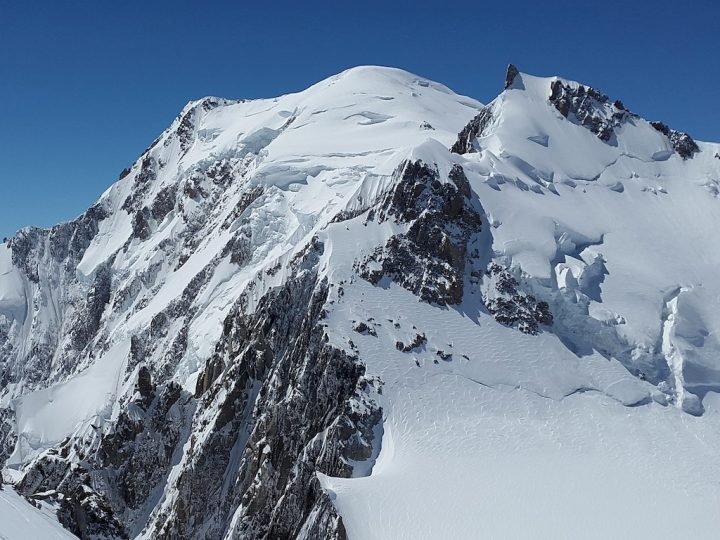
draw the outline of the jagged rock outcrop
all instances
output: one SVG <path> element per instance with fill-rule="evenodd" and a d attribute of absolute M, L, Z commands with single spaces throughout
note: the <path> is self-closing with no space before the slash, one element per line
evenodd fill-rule
<path fill-rule="evenodd" d="M 532 295 L 519 290 L 519 283 L 509 270 L 496 263 L 492 263 L 487 272 L 487 284 L 483 294 L 484 304 L 497 321 L 504 325 L 517 328 L 521 332 L 533 335 L 538 333 L 542 326 L 551 326 L 553 322 L 553 317 L 549 309 L 548 303 L 544 301 L 539 301 Z"/>
<path fill-rule="evenodd" d="M 94 471 L 67 458 L 70 454 L 78 451 L 79 447 L 68 440 L 56 451 L 49 452 L 30 469 L 26 473 L 17 487 L 18 491 L 27 497 L 49 499 L 59 504 L 58 519 L 66 528 L 83 539 L 125 539 L 129 537 L 124 526 L 115 516 L 107 498 L 92 487 Z"/>
<path fill-rule="evenodd" d="M 100 328 L 101 317 L 111 297 L 111 275 L 110 264 L 100 265 L 96 272 L 94 279 L 83 302 L 76 309 L 71 334 L 71 345 L 76 351 L 81 351 L 97 333 Z"/>
<path fill-rule="evenodd" d="M 661 122 L 654 121 L 649 123 L 658 131 L 667 136 L 676 152 L 684 159 L 691 158 L 697 152 L 699 152 L 699 148 L 693 139 L 687 133 L 671 129 L 665 124 Z"/>
<path fill-rule="evenodd" d="M 45 493 L 44 497 L 60 504 L 60 520 L 68 528 L 83 538 L 127 538 L 145 524 L 148 504 L 156 487 L 167 475 L 182 435 L 187 436 L 188 422 L 194 406 L 186 393 L 175 383 L 170 382 L 155 395 L 155 390 L 149 387 L 149 372 L 141 368 L 138 375 L 138 393 L 136 399 L 128 403 L 113 424 L 102 433 L 102 426 L 96 426 L 77 443 L 68 440 L 56 451 L 51 450 L 34 461 L 17 487 L 20 492 L 30 497 Z"/>
<path fill-rule="evenodd" d="M 396 172 L 398 179 L 393 190 L 386 198 L 374 218 L 381 222 L 391 219 L 408 227 L 405 233 L 392 236 L 384 247 L 378 249 L 358 266 L 360 275 L 375 285 L 385 276 L 429 302 L 441 305 L 460 303 L 463 296 L 467 246 L 473 234 L 479 233 L 481 228 L 481 216 L 472 204 L 470 185 L 462 168 L 458 164 L 452 168 L 446 181 L 441 182 L 438 173 L 420 161 L 408 161 L 400 166 Z"/>
<path fill-rule="evenodd" d="M 615 128 L 621 125 L 630 117 L 636 116 L 627 111 L 622 103 L 618 101 L 611 104 L 607 96 L 590 87 L 569 84 L 556 79 L 552 84 L 549 100 L 561 115 L 571 121 L 584 127 L 596 135 L 601 140 L 607 143 L 612 141 Z"/>
<path fill-rule="evenodd" d="M 334 476 L 352 475 L 350 463 L 371 458 L 374 426 L 380 421 L 381 410 L 371 404 L 375 384 L 365 379 L 358 359 L 328 344 L 320 323 L 328 291 L 326 283 L 319 283 L 312 264 L 298 278 L 263 298 L 253 316 L 245 316 L 240 308 L 228 317 L 216 353 L 208 362 L 197 391 L 200 401 L 193 431 L 195 441 L 178 478 L 178 498 L 151 522 L 154 538 L 196 537 L 202 529 L 204 537 L 215 538 L 227 533 L 236 538 L 312 538 L 312 531 L 322 531 L 325 538 L 346 538 L 342 523 L 314 478 L 315 470 Z M 350 403 L 359 400 L 368 406 L 368 412 L 361 414 Z M 316 245 L 307 256 L 316 260 L 321 245 Z"/>
<path fill-rule="evenodd" d="M 156 159 L 150 156 L 146 153 L 141 162 L 134 167 L 139 167 L 139 171 L 135 177 L 130 194 L 125 200 L 121 208 L 129 214 L 133 214 L 139 210 L 137 201 L 141 201 L 147 194 L 157 177 L 159 166 Z"/>
<path fill-rule="evenodd" d="M 367 379 L 357 358 L 327 343 L 321 322 L 328 293 L 327 283 L 318 283 L 315 268 L 321 244 L 314 244 L 298 264 L 299 276 L 263 298 L 253 316 L 243 314 L 242 303 L 227 319 L 215 356 L 209 359 L 194 399 L 171 381 L 158 390 L 147 367 L 138 368 L 135 399 L 127 404 L 105 436 L 86 439 L 86 444 L 67 446 L 58 453 L 50 452 L 34 462 L 17 488 L 29 497 L 38 492 L 52 492 L 51 497 L 62 504 L 61 521 L 83 537 L 124 538 L 137 533 L 143 524 L 154 487 L 166 481 L 173 458 L 190 436 L 191 446 L 183 461 L 177 483 L 178 495 L 151 519 L 151 535 L 156 538 L 219 538 L 228 533 L 239 538 L 282 538 L 311 537 L 320 531 L 325 538 L 345 539 L 343 524 L 314 477 L 315 470 L 334 476 L 351 476 L 354 463 L 372 459 L 375 427 L 383 414 L 371 398 L 378 389 L 377 382 Z M 76 467 L 73 458 L 81 458 L 86 467 Z M 364 412 L 352 402 L 362 403 Z"/>
<path fill-rule="evenodd" d="M 520 74 L 518 68 L 513 64 L 509 64 L 506 73 L 504 85 L 504 89 L 509 89 L 514 84 L 515 80 Z"/>
<path fill-rule="evenodd" d="M 457 140 L 450 149 L 452 153 L 460 154 L 464 154 L 476 151 L 476 142 L 477 138 L 481 137 L 483 133 L 493 121 L 492 107 L 484 107 L 480 113 L 467 124 L 459 134 Z"/>

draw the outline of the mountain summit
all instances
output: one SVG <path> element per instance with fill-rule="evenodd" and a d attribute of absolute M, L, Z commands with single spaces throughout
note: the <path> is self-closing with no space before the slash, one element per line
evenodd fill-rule
<path fill-rule="evenodd" d="M 648 122 L 596 89 L 565 79 L 532 77 L 510 65 L 502 93 L 487 106 L 406 71 L 381 67 L 355 67 L 296 93 L 272 99 L 232 100 L 210 97 L 189 103 L 172 124 L 83 215 L 50 229 L 24 228 L 0 247 L 0 462 L 5 480 L 81 538 L 316 538 L 637 537 L 712 534 L 718 527 L 720 452 L 720 280 L 720 145 L 700 142 L 659 122 Z"/>

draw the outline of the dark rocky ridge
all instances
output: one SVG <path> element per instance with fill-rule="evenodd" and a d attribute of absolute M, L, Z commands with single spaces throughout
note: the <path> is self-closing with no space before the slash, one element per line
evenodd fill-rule
<path fill-rule="evenodd" d="M 661 122 L 654 121 L 649 123 L 657 130 L 667 136 L 676 152 L 684 159 L 692 158 L 695 153 L 699 152 L 699 148 L 693 139 L 687 133 L 671 129 L 666 125 Z"/>
<path fill-rule="evenodd" d="M 601 140 L 607 143 L 612 141 L 616 127 L 622 125 L 628 118 L 637 116 L 626 110 L 621 102 L 617 101 L 612 104 L 607 96 L 590 87 L 580 85 L 576 87 L 556 79 L 551 85 L 550 103 L 558 110 L 562 116 L 575 123 L 584 127 L 596 135 Z"/>
<path fill-rule="evenodd" d="M 514 64 L 509 64 L 506 73 L 504 85 L 504 89 L 506 90 L 512 87 L 515 82 L 516 78 L 520 75 L 519 71 Z"/>
<path fill-rule="evenodd" d="M 476 151 L 476 142 L 477 138 L 481 137 L 493 120 L 493 113 L 491 107 L 487 106 L 482 109 L 480 113 L 471 120 L 460 132 L 457 140 L 450 149 L 451 152 L 458 154 L 464 154 Z"/>
<path fill-rule="evenodd" d="M 590 87 L 580 85 L 576 88 L 557 79 L 551 86 L 551 94 L 549 100 L 558 111 L 566 118 L 586 128 L 598 136 L 602 141 L 611 143 L 615 134 L 615 129 L 630 119 L 639 118 L 636 114 L 629 112 L 621 101 L 617 100 L 611 104 L 607 96 Z M 691 158 L 699 149 L 696 143 L 687 133 L 671 129 L 661 122 L 649 122 L 656 130 L 664 134 L 669 140 L 674 150 L 684 159 Z"/>
<path fill-rule="evenodd" d="M 378 249 L 359 265 L 359 275 L 376 285 L 385 276 L 417 295 L 425 301 L 442 305 L 459 303 L 463 296 L 467 247 L 472 235 L 481 232 L 481 216 L 472 204 L 470 185 L 461 166 L 455 165 L 449 174 L 448 182 L 441 182 L 438 173 L 420 161 L 407 162 L 400 165 L 395 174 L 397 179 L 392 190 L 386 197 L 377 213 L 371 212 L 369 219 L 376 219 L 380 222 L 393 218 L 398 223 L 409 224 L 406 233 L 392 236 L 384 247 Z"/>
<path fill-rule="evenodd" d="M 620 100 L 611 101 L 608 96 L 591 87 L 569 83 L 557 79 L 552 82 L 548 100 L 557 111 L 566 119 L 589 130 L 605 143 L 614 144 L 615 136 L 615 129 L 629 120 L 639 118 L 637 114 L 630 112 Z M 487 106 L 460 131 L 457 140 L 450 149 L 452 153 L 463 154 L 477 151 L 477 139 L 483 136 L 493 120 L 493 110 Z M 699 152 L 699 148 L 690 135 L 684 132 L 672 129 L 662 122 L 652 121 L 651 125 L 668 138 L 674 150 L 684 159 L 692 158 L 695 153 Z M 514 89 L 523 90 L 521 75 L 516 66 L 510 64 L 507 69 L 504 86 L 505 90 Z"/>
<path fill-rule="evenodd" d="M 125 538 L 135 535 L 145 523 L 148 503 L 154 507 L 153 488 L 166 482 L 170 468 L 189 439 L 192 448 L 183 456 L 180 475 L 176 480 L 177 498 L 171 505 L 151 515 L 149 526 L 154 538 L 295 538 L 302 533 L 305 538 L 346 538 L 342 521 L 315 478 L 315 471 L 346 478 L 354 473 L 351 463 L 372 459 L 375 425 L 382 420 L 382 412 L 373 401 L 379 383 L 366 378 L 358 358 L 329 344 L 322 325 L 329 284 L 319 281 L 315 270 L 323 245 L 314 241 L 302 256 L 291 263 L 295 274 L 283 287 L 266 293 L 252 316 L 245 315 L 243 297 L 225 321 L 223 335 L 198 382 L 195 396 L 189 395 L 155 368 L 160 381 L 155 384 L 153 370 L 141 365 L 138 369 L 135 398 L 127 403 L 112 427 L 95 436 L 51 450 L 34 462 L 17 489 L 28 496 L 47 491 L 61 504 L 60 521 L 83 538 Z M 230 529 L 231 518 L 241 504 L 242 515 Z M 351 406 L 352 401 L 363 403 L 363 407 Z M 78 459 L 86 465 L 75 466 Z"/>

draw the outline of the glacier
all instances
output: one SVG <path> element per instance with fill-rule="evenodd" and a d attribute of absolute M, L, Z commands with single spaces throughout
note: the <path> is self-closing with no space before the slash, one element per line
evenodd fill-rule
<path fill-rule="evenodd" d="M 509 67 L 501 94 L 487 105 L 400 69 L 365 66 L 345 71 L 296 94 L 261 100 L 202 99 L 188 104 L 172 124 L 83 215 L 49 229 L 25 228 L 0 246 L 0 455 L 6 491 L 46 505 L 68 531 L 83 538 L 573 538 L 711 536 L 720 524 L 720 435 L 720 282 L 715 278 L 720 258 L 720 144 L 701 142 L 660 122 L 649 122 L 590 86 L 556 77 L 534 77 Z"/>

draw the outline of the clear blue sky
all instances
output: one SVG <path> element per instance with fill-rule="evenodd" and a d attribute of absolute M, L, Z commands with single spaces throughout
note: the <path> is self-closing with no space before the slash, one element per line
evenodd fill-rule
<path fill-rule="evenodd" d="M 46 226 L 75 217 L 92 203 L 171 121 L 187 101 L 208 95 L 236 98 L 270 97 L 305 88 L 312 83 L 353 65 L 376 64 L 400 67 L 448 85 L 456 91 L 487 102 L 500 91 L 507 62 L 516 63 L 522 71 L 538 75 L 559 75 L 595 86 L 647 118 L 661 120 L 702 140 L 720 140 L 720 8 L 715 1 L 642 0 L 582 2 L 578 1 L 408 2 L 314 2 L 170 1 L 0 0 L 0 238 L 27 224 Z"/>

